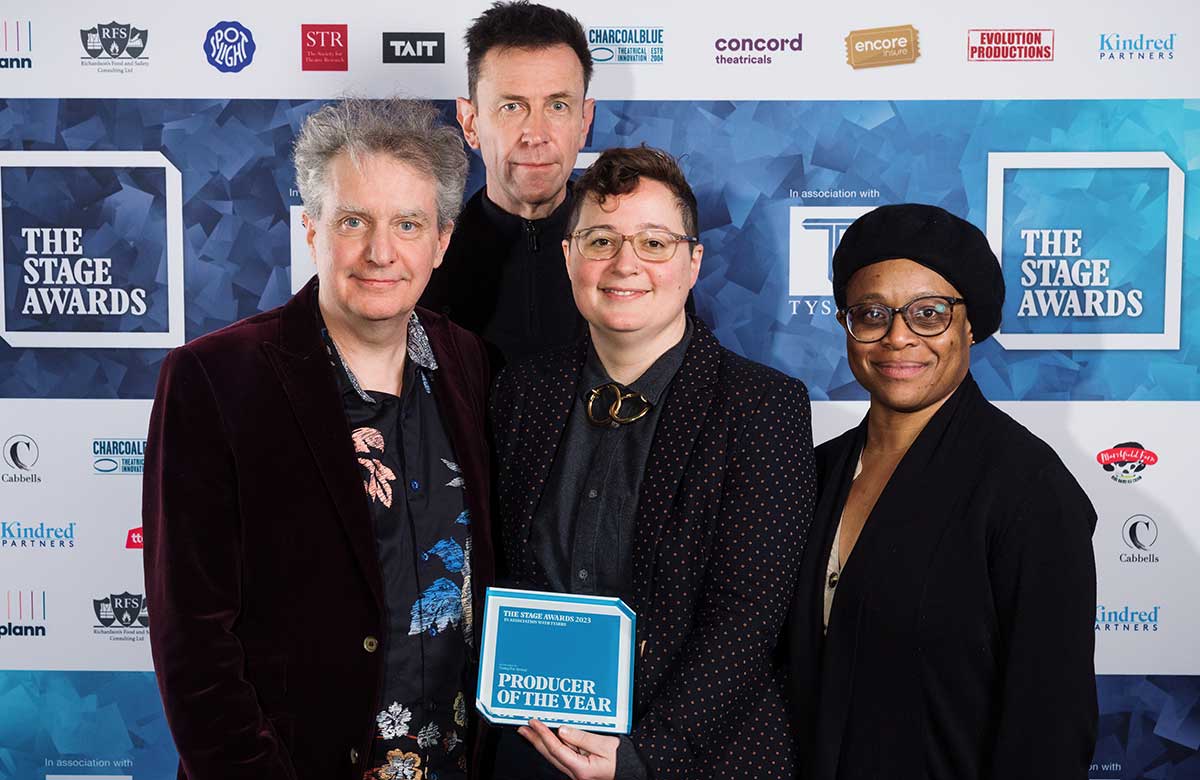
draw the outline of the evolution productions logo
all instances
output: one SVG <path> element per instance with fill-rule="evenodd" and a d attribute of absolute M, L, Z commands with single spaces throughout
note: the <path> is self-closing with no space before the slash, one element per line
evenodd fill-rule
<path fill-rule="evenodd" d="M 80 30 L 80 39 L 86 56 L 81 58 L 80 63 L 82 67 L 90 67 L 101 73 L 132 73 L 137 68 L 148 67 L 150 59 L 144 54 L 148 43 L 148 30 L 135 28 L 131 25 L 113 21 L 106 24 L 98 24 L 90 28 Z"/>
<path fill-rule="evenodd" d="M 97 623 L 92 630 L 96 636 L 105 637 L 112 641 L 129 641 L 136 642 L 145 641 L 148 633 L 149 617 L 145 597 L 141 594 L 123 593 L 92 600 Z"/>
<path fill-rule="evenodd" d="M 1096 460 L 1109 475 L 1112 480 L 1120 484 L 1132 484 L 1141 480 L 1145 469 L 1158 463 L 1159 458 L 1155 452 L 1145 449 L 1140 443 L 1131 441 L 1118 444 L 1097 453 Z"/>
<path fill-rule="evenodd" d="M 40 455 L 40 451 L 36 441 L 26 434 L 19 433 L 11 436 L 5 441 L 3 448 L 3 457 L 5 463 L 11 471 L 0 475 L 0 483 L 9 484 L 34 484 L 42 482 L 41 477 L 33 470 Z"/>
<path fill-rule="evenodd" d="M 1054 61 L 1054 29 L 973 29 L 968 31 L 968 61 L 975 62 L 1005 61 L 1010 62 L 1031 62 Z"/>
<path fill-rule="evenodd" d="M 5 605 L 6 609 L 5 622 L 0 625 L 0 641 L 12 638 L 33 638 L 47 636 L 46 621 L 46 608 L 47 600 L 45 591 L 23 590 L 8 590 L 6 594 Z"/>
<path fill-rule="evenodd" d="M 170 348 L 184 342 L 182 186 L 179 170 L 157 151 L 50 151 L 0 151 L 0 337 L 14 347 L 121 348 Z"/>
<path fill-rule="evenodd" d="M 1122 528 L 1122 538 L 1124 542 L 1134 552 L 1120 554 L 1119 559 L 1122 563 L 1147 564 L 1155 564 L 1159 562 L 1158 555 L 1150 551 L 1158 538 L 1158 527 L 1153 518 L 1143 514 L 1137 514 L 1128 518 Z"/>
<path fill-rule="evenodd" d="M 220 21 L 206 32 L 204 44 L 204 51 L 209 64 L 223 73 L 238 73 L 251 64 L 257 48 L 250 30 L 236 21 Z"/>
<path fill-rule="evenodd" d="M 94 473 L 99 474 L 141 475 L 144 470 L 144 461 L 146 438 L 127 438 L 125 439 L 93 439 L 91 446 Z"/>
<path fill-rule="evenodd" d="M 1006 349 L 1099 350 L 1178 350 L 1180 335 L 1184 176 L 1182 169 L 1163 152 L 990 152 L 988 167 L 987 237 L 1000 260 L 1007 290 L 1001 329 L 995 337 Z M 1138 209 L 1113 210 L 1112 202 L 1142 202 Z"/>
<path fill-rule="evenodd" d="M 588 42 L 593 61 L 598 64 L 658 64 L 664 62 L 665 54 L 665 44 L 664 27 L 592 27 L 587 30 Z"/>

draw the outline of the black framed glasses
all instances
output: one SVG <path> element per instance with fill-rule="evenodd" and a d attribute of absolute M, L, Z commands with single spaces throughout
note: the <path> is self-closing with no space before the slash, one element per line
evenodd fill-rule
<path fill-rule="evenodd" d="M 890 307 L 880 303 L 872 302 L 857 304 L 844 309 L 842 314 L 847 330 L 853 339 L 861 343 L 872 343 L 882 340 L 892 327 L 894 316 L 900 314 L 911 331 L 918 336 L 931 337 L 944 333 L 952 324 L 954 305 L 965 303 L 965 299 L 951 296 L 922 296 L 899 307 Z"/>
<path fill-rule="evenodd" d="M 645 262 L 663 262 L 673 257 L 679 243 L 686 242 L 692 243 L 699 241 L 698 237 L 677 234 L 666 230 L 656 229 L 643 230 L 631 235 L 626 235 L 607 228 L 587 228 L 570 234 L 569 238 L 575 240 L 577 248 L 583 257 L 590 260 L 610 260 L 618 254 L 625 241 L 630 241 L 637 256 Z"/>

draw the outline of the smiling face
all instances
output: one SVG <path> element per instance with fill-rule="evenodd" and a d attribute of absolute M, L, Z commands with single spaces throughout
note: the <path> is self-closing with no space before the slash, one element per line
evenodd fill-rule
<path fill-rule="evenodd" d="M 698 276 L 704 248 L 698 244 L 690 251 L 687 242 L 678 243 L 671 257 L 661 262 L 648 262 L 636 256 L 631 241 L 625 241 L 617 254 L 609 260 L 591 260 L 583 257 L 578 248 L 578 239 L 562 242 L 577 308 L 593 329 L 609 335 L 625 334 L 652 340 L 675 328 L 682 328 L 687 297 Z M 623 235 L 632 235 L 644 230 L 664 230 L 679 235 L 685 234 L 682 215 L 675 194 L 663 183 L 643 177 L 630 193 L 607 198 L 602 206 L 590 195 L 582 205 L 575 231 L 604 227 Z"/>
<path fill-rule="evenodd" d="M 486 168 L 487 197 L 509 213 L 531 219 L 546 216 L 565 199 L 565 187 L 592 121 L 594 102 L 584 96 L 583 68 L 576 53 L 564 43 L 538 49 L 502 48 L 489 50 L 483 59 L 474 99 L 458 98 L 458 118 L 469 146 L 480 151 Z"/>
<path fill-rule="evenodd" d="M 453 222 L 438 230 L 435 182 L 432 178 L 384 153 L 361 153 L 357 167 L 345 151 L 330 161 L 319 219 L 306 214 L 307 240 L 318 270 L 320 307 L 326 318 L 359 330 L 399 318 L 406 322 L 434 270 L 441 262 L 452 232 Z"/>
<path fill-rule="evenodd" d="M 872 402 L 895 412 L 917 412 L 939 404 L 951 395 L 965 377 L 969 368 L 971 335 L 965 304 L 959 304 L 954 307 L 950 327 L 939 336 L 921 337 L 911 331 L 900 314 L 894 315 L 890 330 L 880 341 L 865 344 L 854 340 L 847 332 L 847 350 L 850 367 L 859 383 L 870 393 Z M 907 259 L 893 259 L 872 264 L 854 272 L 847 287 L 846 301 L 849 306 L 877 301 L 889 307 L 899 307 L 925 295 L 962 297 L 946 279 L 929 268 Z"/>

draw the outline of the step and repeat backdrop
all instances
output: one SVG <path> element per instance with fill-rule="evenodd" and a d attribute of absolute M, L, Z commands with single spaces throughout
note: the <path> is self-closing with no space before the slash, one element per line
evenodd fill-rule
<path fill-rule="evenodd" d="M 830 258 L 846 226 L 874 206 L 909 201 L 937 203 L 984 228 L 1003 265 L 1008 292 L 1002 331 L 973 351 L 973 373 L 988 396 L 1054 446 L 1098 507 L 1096 649 L 1101 722 L 1092 778 L 1200 778 L 1200 522 L 1194 466 L 1200 409 L 1200 8 L 1164 2 L 955 3 L 739 4 L 564 2 L 586 25 L 595 61 L 596 120 L 580 165 L 608 146 L 648 143 L 678 155 L 699 197 L 705 258 L 695 300 L 723 344 L 807 382 L 818 442 L 854 425 L 865 411 L 864 395 L 849 372 L 831 295 Z M 453 122 L 453 98 L 466 92 L 462 30 L 485 6 L 476 2 L 369 8 L 290 2 L 161 5 L 71 2 L 7 6 L 0 21 L 0 611 L 0 778 L 173 778 L 176 759 L 153 677 L 146 631 L 155 609 L 143 596 L 140 495 L 146 428 L 157 373 L 167 349 L 285 301 L 311 274 L 289 154 L 295 133 L 307 114 L 338 94 L 429 96 Z M 468 190 L 483 185 L 483 165 L 474 159 Z"/>

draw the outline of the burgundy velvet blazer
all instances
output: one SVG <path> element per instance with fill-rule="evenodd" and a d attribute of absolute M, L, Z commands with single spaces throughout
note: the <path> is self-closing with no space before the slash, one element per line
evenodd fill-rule
<path fill-rule="evenodd" d="M 315 279 L 283 306 L 239 322 L 172 351 L 163 362 L 149 428 L 143 496 L 145 568 L 153 658 L 167 718 L 180 756 L 179 777 L 193 780 L 360 779 L 366 768 L 382 678 L 386 611 L 371 519 L 336 381 L 314 315 Z M 481 340 L 433 312 L 417 310 L 439 364 L 437 400 L 465 480 L 471 517 L 473 594 L 480 606 L 494 573 L 489 511 L 489 458 L 485 435 L 485 412 L 489 371 Z M 474 656 L 466 683 L 474 690 Z"/>

